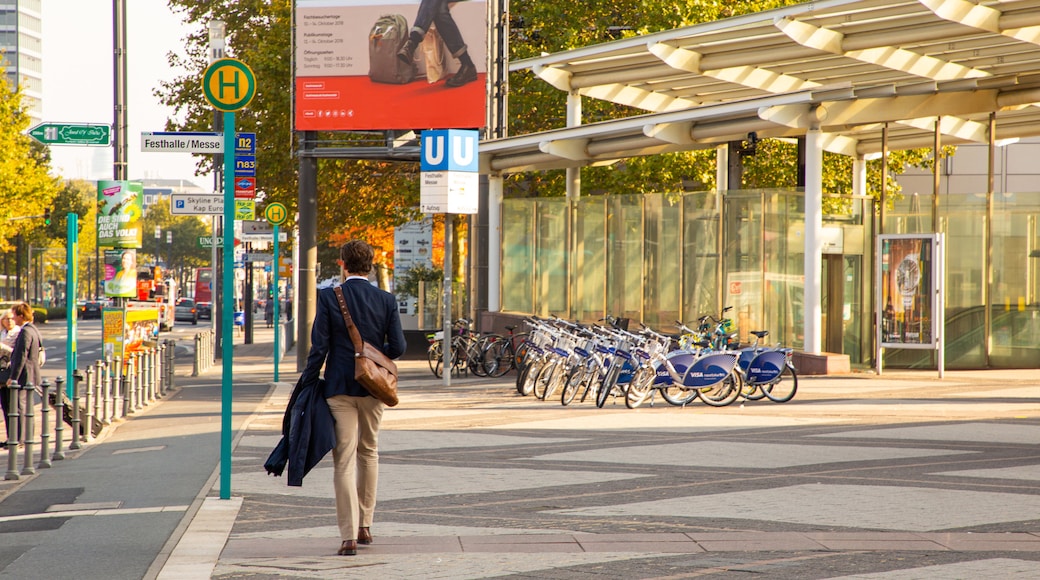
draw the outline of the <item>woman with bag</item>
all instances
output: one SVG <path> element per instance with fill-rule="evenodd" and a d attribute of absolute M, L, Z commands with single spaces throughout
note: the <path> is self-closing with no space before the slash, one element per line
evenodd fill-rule
<path fill-rule="evenodd" d="M 10 367 L 5 386 L 33 384 L 38 395 L 43 391 L 40 386 L 41 378 L 41 372 L 39 364 L 42 341 L 39 331 L 33 324 L 34 316 L 31 306 L 23 301 L 11 307 L 11 312 L 14 323 L 21 328 L 14 345 L 10 360 Z M 17 430 L 18 436 L 18 443 L 24 443 L 25 429 L 22 419 L 26 414 L 29 405 L 33 404 L 32 393 L 18 393 L 18 402 L 17 406 L 19 417 Z"/>
<path fill-rule="evenodd" d="M 3 434 L 6 438 L 9 432 L 8 418 L 11 389 L 7 388 L 7 382 L 10 377 L 10 359 L 21 327 L 14 322 L 13 315 L 10 310 L 5 310 L 0 315 L 0 406 L 3 412 L 5 428 Z"/>
<path fill-rule="evenodd" d="M 342 542 L 338 555 L 356 555 L 358 544 L 372 543 L 371 527 L 375 507 L 378 476 L 378 432 L 385 405 L 355 379 L 355 348 L 345 320 L 350 318 L 364 342 L 375 346 L 391 359 L 401 356 L 406 347 L 395 296 L 370 284 L 367 277 L 373 266 L 374 250 L 362 240 L 352 240 L 341 246 L 339 263 L 345 280 L 340 287 L 350 313 L 342 311 L 334 288 L 320 289 L 311 338 L 311 347 L 301 379 L 304 384 L 315 384 L 324 363 L 325 397 L 335 421 L 336 445 L 333 451 L 337 520 Z"/>

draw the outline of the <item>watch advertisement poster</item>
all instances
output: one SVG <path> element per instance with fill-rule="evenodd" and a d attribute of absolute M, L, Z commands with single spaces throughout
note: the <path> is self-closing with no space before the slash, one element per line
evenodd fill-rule
<path fill-rule="evenodd" d="M 936 259 L 936 240 L 934 235 L 882 235 L 878 237 L 879 291 L 878 307 L 879 311 L 880 344 L 884 347 L 897 348 L 934 348 L 936 343 L 936 317 L 940 315 L 936 307 L 936 293 L 938 274 Z"/>

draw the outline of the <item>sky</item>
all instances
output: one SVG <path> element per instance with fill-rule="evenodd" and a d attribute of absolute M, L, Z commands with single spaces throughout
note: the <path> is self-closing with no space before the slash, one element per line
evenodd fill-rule
<path fill-rule="evenodd" d="M 112 124 L 114 120 L 112 16 L 113 0 L 44 0 L 42 4 L 43 50 L 43 121 L 50 122 Z M 212 189 L 212 176 L 194 176 L 194 157 L 188 153 L 141 153 L 141 132 L 164 131 L 167 118 L 173 115 L 173 111 L 161 105 L 152 93 L 161 80 L 171 81 L 182 72 L 168 67 L 166 52 L 183 52 L 183 37 L 192 29 L 181 22 L 181 15 L 173 13 L 164 0 L 127 0 L 127 52 L 128 176 L 131 180 L 146 179 L 181 179 L 190 181 L 205 189 Z M 54 172 L 66 178 L 113 179 L 113 147 L 56 146 L 51 147 Z"/>

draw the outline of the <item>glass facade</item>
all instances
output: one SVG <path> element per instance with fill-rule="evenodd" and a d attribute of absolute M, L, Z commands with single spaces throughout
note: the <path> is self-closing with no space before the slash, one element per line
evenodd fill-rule
<path fill-rule="evenodd" d="M 1040 216 L 1040 195 L 1027 193 L 995 193 L 989 201 L 985 193 L 975 194 L 942 194 L 939 199 L 938 217 L 940 230 L 946 234 L 946 257 L 945 366 L 952 369 L 991 368 L 1034 368 L 1040 365 L 1040 314 L 1038 310 L 1037 286 L 1040 281 L 1040 238 L 1037 231 L 1037 221 Z M 885 233 L 917 233 L 930 231 L 932 195 L 914 195 L 897 203 L 886 219 Z M 934 354 L 928 351 L 885 351 L 885 366 L 931 368 L 935 366 Z"/>
<path fill-rule="evenodd" d="M 797 190 L 749 190 L 712 193 L 586 196 L 570 204 L 563 198 L 506 199 L 503 203 L 502 311 L 520 314 L 555 315 L 592 323 L 608 315 L 630 318 L 671 333 L 676 319 L 690 324 L 703 314 L 717 315 L 727 305 L 744 341 L 751 330 L 770 330 L 770 339 L 798 349 L 803 347 L 804 196 Z M 1040 367 L 1040 318 L 1037 291 L 1040 284 L 1040 194 L 997 194 L 989 204 L 984 194 L 943 194 L 937 211 L 940 230 L 946 232 L 946 369 Z M 873 270 L 874 203 L 870 198 L 824 197 L 823 331 L 825 350 L 845 352 L 854 364 L 873 365 Z M 885 233 L 926 233 L 932 231 L 932 196 L 914 194 L 896 202 L 886 213 Z M 886 349 L 886 368 L 935 368 L 935 355 L 932 351 Z M 985 284 L 987 268 L 993 271 L 991 283 Z"/>

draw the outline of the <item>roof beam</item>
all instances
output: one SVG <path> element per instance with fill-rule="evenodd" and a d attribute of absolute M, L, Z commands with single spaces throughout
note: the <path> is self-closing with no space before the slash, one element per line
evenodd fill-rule
<path fill-rule="evenodd" d="M 671 67 L 681 70 L 772 93 L 781 93 L 819 86 L 818 84 L 793 76 L 774 72 L 764 68 L 752 66 L 739 66 L 716 69 L 702 69 L 701 64 L 702 55 L 696 51 L 680 48 L 664 42 L 654 42 L 647 45 L 649 51 Z"/>
<path fill-rule="evenodd" d="M 945 80 L 989 76 L 989 73 L 894 46 L 880 46 L 858 50 L 844 50 L 845 35 L 833 30 L 816 26 L 800 21 L 783 17 L 774 20 L 774 24 L 780 31 L 799 44 L 825 52 L 845 56 L 851 59 L 934 80 Z"/>
<path fill-rule="evenodd" d="M 995 111 L 999 109 L 997 99 L 999 91 L 967 91 L 926 95 L 898 96 L 883 98 L 860 98 L 844 101 L 823 103 L 817 108 L 816 115 L 822 126 L 854 126 L 941 116 L 945 118 L 965 114 Z"/>
<path fill-rule="evenodd" d="M 938 17 L 974 28 L 1002 35 L 1032 44 L 1040 44 L 1040 25 L 1029 25 L 1021 27 L 1003 27 L 1000 23 L 1005 14 L 997 9 L 964 0 L 919 0 L 919 2 L 930 10 Z"/>
<path fill-rule="evenodd" d="M 612 83 L 580 89 L 579 94 L 596 99 L 633 107 L 653 112 L 665 112 L 684 109 L 699 106 L 701 102 L 673 97 L 665 94 L 619 83 Z"/>
<path fill-rule="evenodd" d="M 573 139 L 569 140 L 562 140 L 544 141 L 539 144 L 540 151 L 554 156 L 576 161 L 587 160 L 590 158 L 587 148 L 588 144 L 588 139 Z"/>

